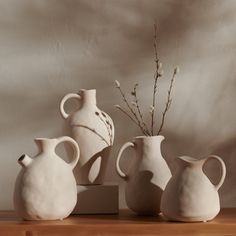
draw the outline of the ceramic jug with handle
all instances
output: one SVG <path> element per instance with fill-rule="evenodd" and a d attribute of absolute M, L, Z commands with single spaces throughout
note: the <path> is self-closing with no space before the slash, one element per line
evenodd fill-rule
<path fill-rule="evenodd" d="M 194 221 L 207 221 L 211 220 L 219 213 L 220 209 L 220 204 L 218 191 L 224 181 L 226 174 L 226 170 L 225 165 L 222 159 L 214 155 L 212 155 L 207 158 L 199 160 L 186 156 L 179 157 L 177 160 L 178 167 L 175 173 L 172 177 L 168 183 L 164 192 L 162 196 L 161 205 L 161 210 L 165 217 L 170 220 L 179 221 L 189 222 Z M 206 162 L 213 159 L 218 161 L 221 167 L 222 171 L 221 179 L 217 185 L 213 185 L 206 175 L 204 173 L 202 169 Z"/>
<path fill-rule="evenodd" d="M 40 152 L 33 158 L 23 154 L 18 161 L 22 168 L 18 176 L 15 184 L 14 199 L 14 203 L 15 209 L 19 216 L 26 220 L 51 220 L 64 219 L 71 213 L 77 202 L 77 188 L 75 179 L 73 174 L 73 170 L 77 163 L 79 158 L 79 148 L 77 143 L 72 138 L 64 136 L 59 138 L 52 139 L 42 138 L 34 139 Z M 63 142 L 68 142 L 72 146 L 74 153 L 71 162 L 67 163 L 56 154 L 55 151 L 56 146 Z"/>
<path fill-rule="evenodd" d="M 138 214 L 143 215 L 155 215 L 160 213 L 160 206 L 161 196 L 164 189 L 171 176 L 171 173 L 169 169 L 167 164 L 162 156 L 160 147 L 161 143 L 164 138 L 163 136 L 154 136 L 150 137 L 146 136 L 135 137 L 133 142 L 128 142 L 123 145 L 120 150 L 118 154 L 116 165 L 117 174 L 126 181 L 125 194 L 126 202 L 128 207 L 132 210 Z M 120 168 L 120 159 L 123 152 L 127 147 L 132 147 L 135 152 L 135 156 L 130 170 L 128 174 L 125 174 Z"/>
<path fill-rule="evenodd" d="M 79 145 L 81 153 L 79 161 L 74 171 L 77 182 L 79 185 L 102 184 L 103 182 L 106 169 L 114 137 L 114 126 L 111 118 L 104 112 L 99 109 L 96 104 L 96 89 L 87 90 L 81 89 L 78 94 L 72 93 L 65 95 L 60 104 L 60 110 L 62 117 L 66 120 L 64 130 L 65 134 L 72 137 Z M 64 108 L 65 104 L 70 99 L 76 99 L 80 104 L 80 108 L 76 111 L 70 114 L 67 113 Z"/>

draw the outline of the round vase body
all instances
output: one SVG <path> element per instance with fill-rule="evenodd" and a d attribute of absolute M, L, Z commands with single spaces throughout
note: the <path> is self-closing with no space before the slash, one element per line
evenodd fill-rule
<path fill-rule="evenodd" d="M 220 203 L 219 199 L 218 190 L 222 184 L 224 180 L 225 176 L 225 166 L 223 162 L 219 157 L 213 156 L 209 157 L 216 159 L 221 162 L 222 170 L 222 176 L 221 180 L 219 184 L 215 186 L 211 182 L 208 178 L 204 173 L 202 169 L 203 165 L 210 158 L 199 160 L 185 156 L 184 156 L 177 159 L 178 167 L 175 173 L 167 185 L 165 190 L 162 196 L 161 205 L 161 210 L 165 217 L 170 220 L 187 222 L 206 221 L 212 220 L 220 211 Z"/>
<path fill-rule="evenodd" d="M 77 202 L 77 193 L 76 182 L 72 171 L 78 160 L 78 144 L 73 140 L 74 150 L 77 150 L 75 160 L 70 163 L 66 163 L 65 161 L 58 157 L 54 150 L 57 143 L 58 139 L 37 139 L 35 140 L 40 147 L 40 153 L 32 159 L 26 155 L 21 156 L 19 162 L 23 167 L 18 176 L 15 184 L 14 199 L 14 203 L 15 209 L 19 216 L 26 220 L 51 220 L 64 219 L 71 213 Z M 71 142 L 71 138 L 67 137 L 63 137 L 64 141 Z"/>

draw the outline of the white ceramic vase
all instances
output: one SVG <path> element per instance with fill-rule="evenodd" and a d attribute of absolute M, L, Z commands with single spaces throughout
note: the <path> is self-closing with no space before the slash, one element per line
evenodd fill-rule
<path fill-rule="evenodd" d="M 161 210 L 165 217 L 170 220 L 188 222 L 203 221 L 207 221 L 211 220 L 219 213 L 220 209 L 220 203 L 219 199 L 218 190 L 223 183 L 226 175 L 226 170 L 224 162 L 217 156 L 213 155 L 205 159 L 198 160 L 187 156 L 179 157 L 177 160 L 178 167 L 175 173 L 171 179 L 168 183 L 164 192 L 162 196 L 161 206 Z M 220 181 L 217 185 L 213 185 L 206 175 L 204 173 L 202 169 L 204 164 L 210 159 L 215 159 L 220 163 L 222 170 L 222 175 Z"/>
<path fill-rule="evenodd" d="M 128 207 L 132 210 L 138 214 L 143 215 L 155 215 L 160 213 L 160 206 L 161 196 L 164 189 L 171 176 L 171 173 L 166 162 L 165 161 L 162 156 L 160 147 L 161 143 L 164 138 L 163 136 L 154 136 L 150 137 L 146 136 L 135 137 L 133 142 L 128 142 L 123 145 L 119 151 L 116 164 L 116 168 L 118 175 L 126 181 L 125 194 L 126 202 Z M 120 159 L 123 152 L 127 147 L 132 147 L 135 152 L 135 158 L 132 163 L 131 168 L 128 174 L 125 174 L 120 168 Z"/>
<path fill-rule="evenodd" d="M 62 117 L 66 120 L 64 132 L 76 140 L 80 147 L 81 154 L 80 159 L 74 171 L 75 177 L 78 185 L 102 184 L 104 180 L 104 177 L 114 137 L 114 126 L 111 118 L 104 112 L 99 109 L 96 104 L 96 89 L 90 90 L 80 90 L 78 94 L 71 93 L 64 96 L 60 104 L 60 110 Z M 80 104 L 80 108 L 76 111 L 71 114 L 67 114 L 64 109 L 64 106 L 67 100 L 72 98 L 77 99 Z"/>
<path fill-rule="evenodd" d="M 64 136 L 56 139 L 44 139 L 46 138 L 34 139 L 39 149 L 39 152 L 33 159 L 26 155 L 21 156 L 18 161 L 21 164 L 22 168 L 18 176 L 15 184 L 14 201 L 15 210 L 19 216 L 26 220 L 51 220 L 64 219 L 71 213 L 77 202 L 77 191 L 76 182 L 72 171 L 79 159 L 79 149 L 77 143 L 72 138 Z M 55 147 L 62 142 L 66 142 L 70 143 L 74 151 L 71 163 L 67 163 L 55 154 Z"/>

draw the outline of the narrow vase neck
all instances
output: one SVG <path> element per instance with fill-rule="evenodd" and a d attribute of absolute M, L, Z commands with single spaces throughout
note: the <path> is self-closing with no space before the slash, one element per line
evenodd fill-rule
<path fill-rule="evenodd" d="M 51 152 L 49 153 L 55 152 L 55 143 L 53 139 L 35 139 L 35 141 L 38 147 L 39 153 L 46 152 Z"/>
<path fill-rule="evenodd" d="M 137 150 L 142 153 L 142 157 L 143 156 L 153 157 L 160 154 L 161 156 L 161 143 L 164 138 L 163 136 L 154 136 L 150 137 L 136 137 L 134 142 L 136 145 Z"/>
<path fill-rule="evenodd" d="M 80 90 L 79 92 L 80 96 L 81 94 L 82 106 L 96 106 L 96 90 L 94 89 L 90 89 L 92 90 Z"/>

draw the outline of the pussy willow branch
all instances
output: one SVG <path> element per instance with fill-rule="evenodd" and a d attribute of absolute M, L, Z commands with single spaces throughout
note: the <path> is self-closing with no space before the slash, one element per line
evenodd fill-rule
<path fill-rule="evenodd" d="M 145 122 L 144 121 L 143 117 L 139 104 L 139 102 L 137 94 L 137 84 L 135 84 L 134 89 L 134 101 L 136 105 L 137 110 L 141 120 L 142 124 L 145 129 L 145 130 L 148 134 L 149 135 L 151 136 L 151 134 Z"/>
<path fill-rule="evenodd" d="M 167 112 L 170 107 L 172 101 L 171 96 L 171 94 L 173 86 L 174 81 L 177 73 L 178 73 L 178 69 L 176 68 L 175 68 L 170 84 L 168 92 L 166 105 L 164 110 L 162 114 L 162 118 L 161 123 L 159 129 L 157 133 L 157 135 L 159 135 L 163 128 L 165 119 Z"/>
<path fill-rule="evenodd" d="M 134 90 L 130 93 L 134 96 L 134 104 L 135 108 L 132 108 L 125 96 L 125 95 L 120 86 L 120 85 L 119 81 L 115 80 L 116 86 L 120 92 L 124 101 L 128 108 L 128 112 L 122 108 L 118 105 L 115 106 L 120 110 L 127 116 L 140 128 L 144 135 L 149 136 L 153 136 L 154 134 L 154 128 L 155 124 L 154 122 L 156 110 L 156 101 L 157 91 L 158 81 L 162 76 L 163 72 L 162 74 L 161 68 L 162 66 L 158 57 L 157 44 L 158 43 L 157 36 L 157 24 L 154 24 L 154 44 L 155 62 L 156 68 L 155 66 L 154 82 L 153 89 L 152 104 L 150 112 L 151 114 L 151 126 L 149 131 L 149 129 L 143 118 L 143 115 L 141 111 L 137 94 L 137 85 L 134 86 Z M 167 100 L 164 111 L 162 113 L 162 117 L 158 131 L 155 135 L 159 135 L 162 130 L 164 126 L 166 115 L 170 107 L 172 99 L 171 98 L 171 94 L 173 86 L 173 85 L 176 75 L 179 71 L 179 70 L 177 66 L 174 71 L 173 75 L 171 79 L 170 84 L 168 91 Z"/>
<path fill-rule="evenodd" d="M 148 132 L 147 134 L 145 130 L 144 131 L 141 125 L 140 127 L 140 124 L 127 112 L 122 108 L 120 106 L 116 106 L 117 110 L 118 109 L 131 119 L 136 125 L 140 128 L 144 135 L 148 135 L 149 136 Z"/>
<path fill-rule="evenodd" d="M 162 75 L 159 72 L 160 67 L 157 50 L 157 41 L 158 43 L 157 36 L 157 26 L 158 25 L 154 24 L 154 48 L 155 58 L 156 70 L 154 76 L 153 96 L 152 104 L 151 121 L 151 134 L 154 135 L 154 120 L 155 114 L 156 98 L 157 88 L 157 84 L 158 78 Z"/>
<path fill-rule="evenodd" d="M 143 134 L 148 135 L 141 123 L 136 113 L 132 108 L 126 98 L 125 95 L 120 87 L 121 86 L 116 87 L 118 88 L 123 98 L 123 99 L 130 111 L 133 115 L 136 121 L 135 123 L 139 126 L 143 133 Z M 127 114 L 129 113 L 125 112 L 126 115 L 129 115 Z"/>

